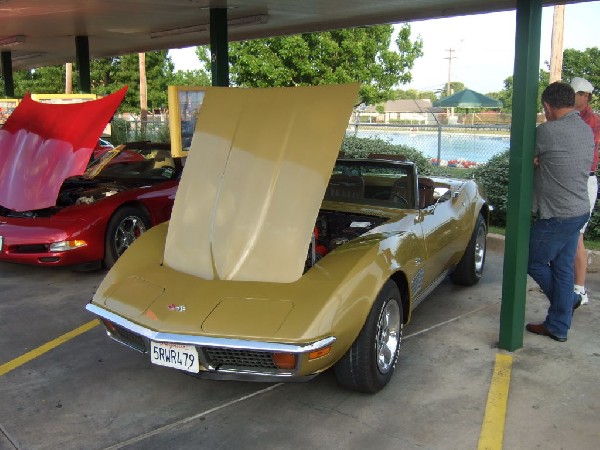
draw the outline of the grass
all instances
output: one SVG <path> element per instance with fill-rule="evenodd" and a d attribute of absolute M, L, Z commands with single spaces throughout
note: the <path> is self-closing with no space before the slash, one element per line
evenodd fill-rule
<path fill-rule="evenodd" d="M 505 234 L 505 229 L 503 228 L 498 227 L 494 226 L 489 226 L 488 232 L 490 233 L 502 235 L 504 236 Z"/>
<path fill-rule="evenodd" d="M 600 241 L 597 241 L 584 239 L 585 248 L 588 250 L 592 250 L 596 251 L 600 250 Z M 505 235 L 505 229 L 500 227 L 490 226 L 488 232 L 494 234 Z"/>

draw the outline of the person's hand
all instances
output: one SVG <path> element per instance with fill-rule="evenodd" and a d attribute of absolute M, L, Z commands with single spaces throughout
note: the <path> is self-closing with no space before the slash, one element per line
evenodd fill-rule
<path fill-rule="evenodd" d="M 533 161 L 534 167 L 535 168 L 537 168 L 539 165 L 539 156 L 535 156 Z"/>

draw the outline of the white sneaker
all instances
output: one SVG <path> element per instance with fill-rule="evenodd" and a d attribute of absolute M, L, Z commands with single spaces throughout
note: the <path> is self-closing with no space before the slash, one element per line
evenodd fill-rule
<path fill-rule="evenodd" d="M 589 303 L 589 302 L 587 290 L 586 288 L 583 292 L 579 293 L 579 294 L 581 298 L 581 305 L 585 305 Z"/>

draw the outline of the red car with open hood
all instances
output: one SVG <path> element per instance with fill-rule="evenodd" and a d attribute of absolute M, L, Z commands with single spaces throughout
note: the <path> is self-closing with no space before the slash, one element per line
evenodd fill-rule
<path fill-rule="evenodd" d="M 102 99 L 78 104 L 42 104 L 25 97 L 0 131 L 0 261 L 52 266 L 79 265 L 86 267 L 111 266 L 132 242 L 150 227 L 169 219 L 182 168 L 182 159 L 171 157 L 170 144 L 155 144 L 147 142 L 130 143 L 105 152 L 100 158 L 94 159 L 93 150 L 102 131 L 125 95 L 125 88 Z"/>

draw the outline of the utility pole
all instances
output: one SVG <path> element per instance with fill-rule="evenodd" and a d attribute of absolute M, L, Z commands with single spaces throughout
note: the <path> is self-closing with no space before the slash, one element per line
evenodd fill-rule
<path fill-rule="evenodd" d="M 552 83 L 556 81 L 560 81 L 562 77 L 563 51 L 564 17 L 565 5 L 556 5 L 554 8 L 553 24 L 552 33 L 551 50 L 550 67 L 549 82 Z"/>
<path fill-rule="evenodd" d="M 444 59 L 448 59 L 448 73 L 447 92 L 447 96 L 450 96 L 452 92 L 451 83 L 451 63 L 452 59 L 457 58 L 452 56 L 452 53 L 456 51 L 455 50 L 451 48 L 447 49 L 448 53 L 449 51 L 449 56 Z M 454 117 L 454 107 L 450 108 L 450 117 Z"/>
<path fill-rule="evenodd" d="M 140 80 L 139 84 L 140 90 L 140 109 L 141 113 L 140 118 L 141 131 L 145 140 L 147 121 L 148 116 L 147 101 L 147 79 L 146 74 L 145 53 L 138 53 L 139 63 L 139 74 Z"/>
<path fill-rule="evenodd" d="M 72 63 L 66 63 L 65 70 L 65 94 L 72 94 L 72 70 L 73 66 Z"/>
<path fill-rule="evenodd" d="M 451 96 L 451 60 L 457 58 L 452 56 L 452 53 L 456 51 L 455 50 L 451 48 L 447 49 L 448 53 L 449 51 L 449 56 L 444 59 L 448 59 L 448 73 L 447 92 L 447 96 Z"/>

